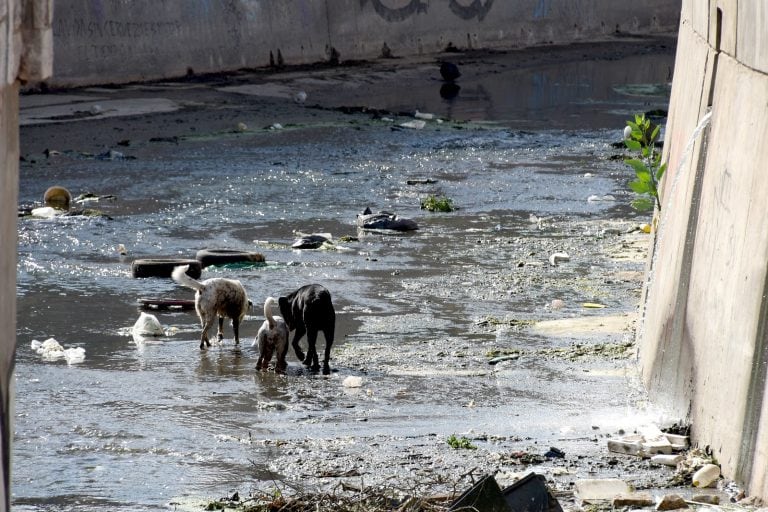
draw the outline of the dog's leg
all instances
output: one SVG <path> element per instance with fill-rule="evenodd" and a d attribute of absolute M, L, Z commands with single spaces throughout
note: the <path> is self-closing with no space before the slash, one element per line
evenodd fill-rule
<path fill-rule="evenodd" d="M 305 359 L 304 360 L 304 365 L 309 366 L 312 371 L 319 371 L 319 366 L 318 355 L 316 349 L 316 343 L 318 332 L 315 328 L 311 328 L 307 330 L 308 347 L 308 351 Z"/>
<path fill-rule="evenodd" d="M 202 327 L 202 331 L 200 347 L 201 350 L 204 350 L 211 345 L 208 335 L 208 331 L 213 325 L 215 321 L 215 317 L 201 317 Z"/>
<path fill-rule="evenodd" d="M 217 338 L 220 343 L 223 339 L 223 331 L 224 317 L 219 315 L 218 320 L 218 325 Z"/>
<path fill-rule="evenodd" d="M 323 375 L 329 375 L 331 370 L 330 369 L 329 362 L 331 349 L 334 339 L 334 328 L 323 330 L 326 343 L 325 344 L 324 358 L 323 369 Z"/>
<path fill-rule="evenodd" d="M 305 359 L 305 356 L 299 345 L 299 341 L 304 335 L 306 331 L 304 325 L 296 326 L 294 337 L 292 343 L 296 356 L 300 362 Z"/>
<path fill-rule="evenodd" d="M 285 343 L 283 348 L 278 350 L 276 364 L 275 368 L 275 372 L 281 374 L 285 374 L 287 369 L 286 355 L 289 347 L 287 343 Z"/>
<path fill-rule="evenodd" d="M 240 320 L 237 318 L 233 318 L 232 321 L 232 325 L 234 334 L 235 344 L 239 345 L 240 340 L 239 339 L 239 330 Z"/>

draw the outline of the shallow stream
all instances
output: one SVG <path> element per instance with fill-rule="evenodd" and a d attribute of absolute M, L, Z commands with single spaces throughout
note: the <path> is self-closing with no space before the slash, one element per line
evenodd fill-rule
<path fill-rule="evenodd" d="M 156 144 L 150 149 L 117 148 L 136 159 L 101 160 L 64 152 L 52 164 L 22 164 L 20 202 L 38 202 L 47 186 L 57 183 L 79 193 L 117 196 L 89 205 L 110 217 L 19 218 L 18 337 L 12 497 L 17 510 L 156 510 L 183 496 L 217 496 L 286 477 L 308 478 L 295 467 L 279 467 L 279 458 L 292 450 L 353 452 L 363 461 L 374 443 L 382 451 L 412 450 L 412 445 L 470 430 L 501 438 L 558 439 L 567 424 L 576 440 L 596 424 L 608 429 L 621 423 L 632 387 L 623 371 L 601 379 L 573 369 L 573 363 L 523 357 L 518 365 L 488 365 L 486 352 L 501 348 L 537 349 L 571 344 L 574 338 L 552 338 L 515 327 L 532 321 L 582 315 L 581 302 L 603 302 L 613 315 L 634 312 L 641 282 L 604 279 L 609 274 L 643 271 L 642 257 L 627 261 L 606 259 L 599 250 L 642 219 L 627 208 L 628 168 L 613 157 L 625 120 L 635 113 L 665 107 L 672 55 L 650 55 L 604 62 L 542 67 L 507 76 L 502 69 L 466 83 L 452 100 L 438 95 L 435 81 L 401 95 L 380 95 L 371 106 L 396 112 L 418 108 L 447 120 L 418 130 L 398 128 L 402 118 L 391 120 L 338 113 L 338 122 L 296 124 L 265 132 L 198 134 L 177 144 Z M 202 277 L 225 276 L 241 280 L 256 306 L 242 328 L 243 344 L 235 349 L 228 325 L 224 343 L 200 353 L 198 319 L 189 311 L 153 311 L 170 335 L 156 340 L 133 339 L 130 329 L 140 312 L 136 301 L 142 297 L 192 298 L 192 292 L 164 279 L 133 279 L 129 262 L 140 257 L 193 257 L 198 249 L 219 247 L 262 252 L 267 265 L 205 269 Z M 263 298 L 283 294 L 312 281 L 331 289 L 338 316 L 331 378 L 308 374 L 290 352 L 287 377 L 253 370 L 258 354 L 250 344 L 261 322 Z M 354 216 L 368 206 L 415 219 L 421 229 L 404 235 L 357 232 Z M 44 361 L 29 345 L 52 337 L 66 347 L 84 347 L 84 362 Z M 336 250 L 292 251 L 294 231 L 332 233 Z M 431 194 L 448 196 L 458 209 L 448 214 L 422 211 L 419 200 Z M 551 268 L 547 257 L 560 249 L 570 252 L 570 263 Z M 362 389 L 346 389 L 341 383 L 350 375 L 364 377 Z M 547 306 L 554 297 L 564 299 L 567 308 L 556 312 Z M 626 88 L 638 84 L 663 85 L 655 88 Z M 599 341 L 620 342 L 622 334 Z M 76 131 L 83 121 L 63 126 Z M 428 178 L 435 183 L 407 184 Z"/>

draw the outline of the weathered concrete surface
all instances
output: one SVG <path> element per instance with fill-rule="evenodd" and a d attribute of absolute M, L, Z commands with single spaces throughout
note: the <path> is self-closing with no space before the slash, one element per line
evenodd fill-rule
<path fill-rule="evenodd" d="M 726 475 L 744 484 L 751 494 L 768 497 L 768 403 L 765 399 L 768 367 L 768 272 L 768 236 L 763 225 L 768 212 L 768 184 L 763 167 L 768 154 L 768 77 L 765 72 L 768 17 L 763 1 L 737 2 L 711 0 L 708 5 L 686 0 L 683 6 L 664 157 L 670 164 L 664 185 L 661 216 L 650 266 L 642 328 L 638 332 L 643 379 L 654 397 L 691 422 L 694 442 L 712 449 Z M 710 106 L 711 123 L 696 137 L 692 136 Z"/>
<path fill-rule="evenodd" d="M 52 67 L 52 0 L 0 0 L 0 239 L 2 243 L 0 247 L 0 429 L 0 477 L 2 481 L 0 488 L 0 511 L 10 510 L 10 461 L 12 428 L 13 374 L 16 338 L 16 270 L 17 213 L 19 149 L 19 127 L 18 122 L 19 100 L 19 80 L 31 81 L 49 77 Z"/>
<path fill-rule="evenodd" d="M 451 45 L 461 49 L 508 47 L 596 40 L 617 33 L 645 34 L 674 31 L 678 25 L 680 1 L 644 0 L 629 3 L 606 0 L 581 0 L 565 3 L 545 1 L 506 2 L 455 0 L 431 3 L 424 0 L 292 0 L 269 2 L 264 0 L 161 2 L 142 0 L 127 2 L 101 0 L 85 3 L 73 0 L 57 0 L 54 25 L 55 71 L 50 84 L 60 86 L 132 81 L 182 76 L 189 72 L 206 73 L 283 64 L 309 64 L 337 60 L 377 59 L 389 51 L 394 58 L 438 52 Z"/>

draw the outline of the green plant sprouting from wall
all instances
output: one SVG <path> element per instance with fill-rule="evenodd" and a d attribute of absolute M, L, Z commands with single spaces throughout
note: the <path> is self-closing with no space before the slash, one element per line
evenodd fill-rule
<path fill-rule="evenodd" d="M 661 204 L 658 189 L 658 185 L 666 169 L 666 163 L 661 164 L 661 152 L 656 150 L 655 145 L 660 135 L 660 126 L 653 123 L 644 115 L 635 115 L 634 120 L 627 121 L 624 143 L 628 149 L 638 152 L 638 157 L 629 159 L 625 162 L 632 167 L 635 173 L 635 179 L 629 183 L 629 188 L 641 196 L 631 201 L 631 206 L 638 211 L 649 211 L 655 207 L 661 210 Z"/>

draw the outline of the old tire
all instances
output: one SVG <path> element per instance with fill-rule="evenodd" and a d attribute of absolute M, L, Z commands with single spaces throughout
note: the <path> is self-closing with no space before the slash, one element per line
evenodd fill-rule
<path fill-rule="evenodd" d="M 131 265 L 132 276 L 135 278 L 158 277 L 165 278 L 170 278 L 174 268 L 178 266 L 185 265 L 189 266 L 187 273 L 190 277 L 197 279 L 201 276 L 202 267 L 199 261 L 195 259 L 167 258 L 149 258 L 147 259 L 138 259 L 133 261 Z"/>
<path fill-rule="evenodd" d="M 143 309 L 154 310 L 171 310 L 175 309 L 188 310 L 195 309 L 195 300 L 179 299 L 147 298 L 139 298 L 139 303 Z"/>
<path fill-rule="evenodd" d="M 219 265 L 233 263 L 264 263 L 265 259 L 263 255 L 259 253 L 227 249 L 203 249 L 196 252 L 196 260 L 199 261 L 202 268 L 212 265 Z"/>

